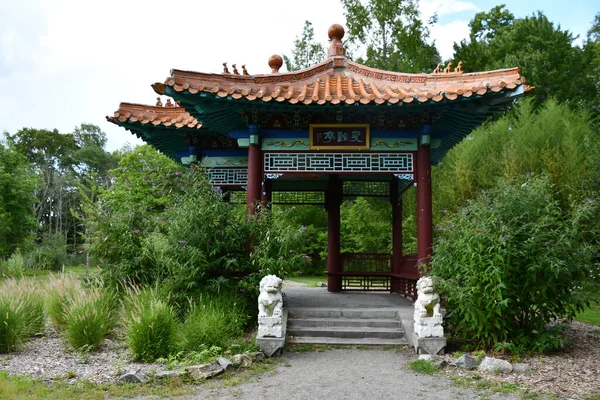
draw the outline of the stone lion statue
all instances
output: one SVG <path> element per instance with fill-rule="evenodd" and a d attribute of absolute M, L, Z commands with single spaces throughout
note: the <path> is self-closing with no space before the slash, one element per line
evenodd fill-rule
<path fill-rule="evenodd" d="M 282 279 L 281 279 L 274 275 L 267 275 L 261 280 L 259 288 L 260 288 L 260 293 L 258 298 L 259 318 L 264 317 L 279 317 L 282 313 L 283 302 L 281 293 Z"/>
<path fill-rule="evenodd" d="M 418 296 L 415 305 L 415 317 L 427 317 L 442 318 L 440 310 L 440 297 L 434 290 L 433 278 L 429 277 L 422 277 L 417 282 L 417 292 Z"/>

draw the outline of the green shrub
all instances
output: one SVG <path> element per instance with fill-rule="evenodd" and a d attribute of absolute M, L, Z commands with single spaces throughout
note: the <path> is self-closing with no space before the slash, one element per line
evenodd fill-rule
<path fill-rule="evenodd" d="M 23 275 L 25 268 L 25 262 L 20 250 L 21 249 L 17 249 L 11 256 L 8 260 L 4 261 L 0 261 L 0 274 L 7 276 L 18 277 Z"/>
<path fill-rule="evenodd" d="M 232 343 L 234 339 L 238 338 L 244 333 L 244 329 L 248 321 L 248 314 L 244 305 L 239 298 L 237 302 L 224 293 L 219 296 L 204 296 L 199 303 L 194 306 L 188 315 L 181 329 L 183 346 L 186 351 L 201 351 L 206 348 L 210 348 L 214 346 L 222 348 L 226 348 Z"/>
<path fill-rule="evenodd" d="M 25 255 L 25 265 L 27 269 L 55 271 L 59 271 L 67 261 L 66 244 L 65 237 L 61 234 L 52 234 L 44 237 L 43 241 L 33 248 L 30 252 Z"/>
<path fill-rule="evenodd" d="M 85 350 L 98 349 L 104 340 L 112 330 L 116 324 L 118 302 L 115 293 L 100 286 L 92 286 L 87 288 L 81 287 L 71 292 L 72 293 L 64 298 L 63 310 L 64 326 L 63 334 L 66 341 L 76 350 L 85 349 Z"/>
<path fill-rule="evenodd" d="M 35 334 L 43 331 L 44 319 L 42 296 L 39 295 L 39 287 L 31 280 L 24 279 L 17 282 L 15 279 L 7 279 L 0 284 L 0 352 L 8 352 L 13 350 L 30 337 Z"/>
<path fill-rule="evenodd" d="M 149 289 L 142 291 L 136 288 L 128 289 L 128 295 L 125 301 L 125 307 L 123 319 L 125 328 L 126 340 L 132 352 L 135 360 L 150 362 L 160 358 L 169 358 L 177 349 L 177 335 L 178 323 L 173 309 L 167 302 L 160 298 L 155 290 Z"/>
<path fill-rule="evenodd" d="M 451 332 L 463 339 L 473 340 L 476 345 L 490 348 L 500 342 L 513 343 L 516 348 L 547 351 L 565 344 L 552 333 L 548 333 L 546 325 L 560 317 L 572 318 L 586 303 L 585 299 L 577 295 L 577 289 L 590 272 L 591 254 L 589 247 L 580 242 L 583 216 L 565 215 L 555 199 L 551 184 L 545 175 L 512 182 L 501 181 L 496 188 L 481 194 L 479 198 L 470 202 L 456 214 L 449 217 L 441 231 L 432 262 L 432 273 L 438 281 L 440 291 L 445 294 L 449 315 L 447 319 Z M 591 213 L 590 205 L 574 207 L 578 215 Z"/>

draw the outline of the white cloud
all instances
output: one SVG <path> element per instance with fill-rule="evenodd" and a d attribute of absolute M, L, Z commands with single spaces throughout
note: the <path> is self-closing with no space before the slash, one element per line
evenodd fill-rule
<path fill-rule="evenodd" d="M 434 40 L 442 58 L 442 60 L 446 60 L 452 57 L 453 53 L 453 43 L 458 43 L 463 39 L 468 38 L 470 30 L 468 26 L 468 21 L 455 20 L 446 24 L 439 24 L 439 23 L 432 27 L 431 32 L 431 38 Z"/>
<path fill-rule="evenodd" d="M 424 18 L 428 19 L 436 13 L 440 17 L 446 15 L 450 15 L 463 12 L 472 11 L 479 11 L 480 9 L 474 3 L 460 0 L 422 0 L 420 3 L 420 10 Z"/>

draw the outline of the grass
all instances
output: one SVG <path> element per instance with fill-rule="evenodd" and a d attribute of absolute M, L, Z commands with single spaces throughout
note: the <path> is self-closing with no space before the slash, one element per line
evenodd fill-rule
<path fill-rule="evenodd" d="M 421 360 L 416 360 L 409 363 L 408 366 L 409 369 L 415 372 L 425 374 L 432 374 L 439 370 L 437 368 L 432 361 L 420 359 Z"/>
<path fill-rule="evenodd" d="M 75 384 L 68 384 L 62 381 L 55 381 L 49 385 L 40 380 L 32 379 L 25 376 L 12 376 L 4 371 L 0 371 L 0 396 L 3 400 L 32 399 L 46 399 L 51 398 L 55 400 L 72 399 L 92 399 L 123 398 L 139 396 L 158 396 L 166 398 L 191 394 L 195 392 L 195 386 L 190 384 L 179 378 L 168 379 L 163 382 L 143 385 L 137 384 L 124 384 L 120 385 L 114 384 L 95 385 L 87 381 L 82 381 Z"/>
<path fill-rule="evenodd" d="M 577 315 L 576 320 L 593 325 L 600 326 L 600 305 L 596 304 L 596 305 L 589 308 L 585 310 Z"/>
<path fill-rule="evenodd" d="M 286 280 L 290 281 L 308 284 L 312 287 L 316 287 L 319 282 L 327 283 L 327 276 L 325 275 L 322 275 L 318 276 L 293 276 Z"/>

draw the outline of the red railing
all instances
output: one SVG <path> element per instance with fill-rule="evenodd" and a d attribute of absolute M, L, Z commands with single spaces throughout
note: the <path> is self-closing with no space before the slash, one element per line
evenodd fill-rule
<path fill-rule="evenodd" d="M 378 272 L 387 273 L 391 272 L 391 258 L 390 254 L 384 253 L 341 253 L 342 271 L 345 272 Z"/>
<path fill-rule="evenodd" d="M 393 271 L 391 267 L 391 255 L 386 253 L 341 253 L 342 270 L 341 274 L 342 284 L 342 289 L 349 291 L 355 290 L 370 291 L 389 291 L 396 292 L 410 298 L 415 299 L 417 295 L 416 287 L 416 283 L 420 276 L 417 266 L 417 258 L 416 254 L 412 254 L 404 255 L 400 267 Z"/>

